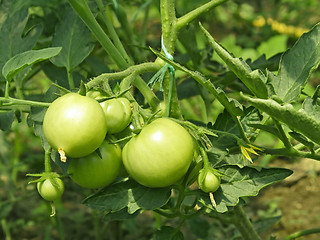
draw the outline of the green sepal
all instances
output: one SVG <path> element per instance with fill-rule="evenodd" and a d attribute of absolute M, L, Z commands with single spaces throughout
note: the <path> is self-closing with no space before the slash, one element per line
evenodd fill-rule
<path fill-rule="evenodd" d="M 53 180 L 53 185 L 57 185 L 57 183 L 54 183 L 54 179 L 56 178 L 60 178 L 61 177 L 58 173 L 54 172 L 44 172 L 42 173 L 30 174 L 26 174 L 26 176 L 35 177 L 39 177 L 38 179 L 31 181 L 28 182 L 28 184 L 36 183 L 44 181 L 47 179 L 49 179 Z"/>
<path fill-rule="evenodd" d="M 78 91 L 78 94 L 83 95 L 81 96 L 86 96 L 87 91 L 87 87 L 85 83 L 81 80 L 80 87 Z"/>

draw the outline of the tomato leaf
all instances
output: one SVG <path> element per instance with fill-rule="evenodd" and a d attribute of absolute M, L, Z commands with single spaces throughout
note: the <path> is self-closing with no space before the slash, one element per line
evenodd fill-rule
<path fill-rule="evenodd" d="M 48 63 L 41 64 L 42 69 L 48 78 L 53 82 L 64 88 L 69 91 L 68 88 L 69 88 L 68 77 L 67 73 L 64 68 L 58 67 L 54 65 L 50 62 L 46 62 Z M 72 73 L 72 77 L 75 84 L 75 86 L 80 86 L 80 82 L 85 78 L 77 71 L 73 71 Z"/>
<path fill-rule="evenodd" d="M 15 118 L 15 114 L 14 111 L 9 111 L 7 112 L 0 112 L 0 129 L 4 131 L 10 129 L 13 122 Z"/>
<path fill-rule="evenodd" d="M 303 108 L 307 114 L 315 119 L 320 119 L 320 98 L 314 98 L 308 97 L 304 100 L 303 104 Z"/>
<path fill-rule="evenodd" d="M 277 76 L 275 76 L 271 73 L 268 74 L 268 81 L 272 84 L 275 95 L 283 101 L 283 102 L 288 103 L 293 102 L 297 100 L 302 90 L 310 76 L 313 71 L 319 66 L 320 62 L 320 24 L 316 24 L 308 33 L 303 34 L 293 47 L 284 53 L 281 60 L 280 65 L 279 71 Z"/>
<path fill-rule="evenodd" d="M 129 213 L 127 208 L 124 208 L 120 210 L 115 212 L 110 212 L 103 216 L 103 220 L 106 221 L 115 221 L 126 220 L 131 218 L 135 218 L 140 212 L 141 211 L 136 211 L 135 213 L 131 214 Z"/>
<path fill-rule="evenodd" d="M 8 80 L 6 81 L 11 81 L 15 75 L 19 73 L 22 70 L 31 65 L 36 63 L 50 58 L 57 55 L 60 51 L 61 49 L 60 47 L 57 47 L 53 48 L 46 48 L 38 50 L 30 50 L 16 55 L 7 61 L 2 70 L 2 71 L 3 76 Z"/>
<path fill-rule="evenodd" d="M 204 218 L 196 217 L 195 218 L 191 218 L 187 220 L 187 225 L 193 234 L 199 238 L 196 239 L 208 239 L 209 232 L 212 226 L 211 223 L 209 223 L 208 219 Z M 213 237 L 210 233 L 210 237 L 213 239 L 218 239 Z"/>
<path fill-rule="evenodd" d="M 1 18 L 0 23 L 0 69 L 2 69 L 5 63 L 11 58 L 17 54 L 25 51 L 30 50 L 35 46 L 36 42 L 42 31 L 43 27 L 39 25 L 30 26 L 28 31 L 24 32 L 28 19 L 28 7 L 20 4 L 23 2 L 6 0 L 1 2 L 0 14 Z"/>
<path fill-rule="evenodd" d="M 247 166 L 240 168 L 237 166 L 226 166 L 216 169 L 222 173 L 221 182 L 220 188 L 213 194 L 216 204 L 216 208 L 213 207 L 208 194 L 201 191 L 200 196 L 200 202 L 208 207 L 221 213 L 228 211 L 228 207 L 234 206 L 238 204 L 241 197 L 252 196 L 256 196 L 261 189 L 271 184 L 282 180 L 291 175 L 292 171 L 288 169 L 278 168 L 261 168 L 253 166 Z"/>
<path fill-rule="evenodd" d="M 268 92 L 266 84 L 266 78 L 261 70 L 257 69 L 253 71 L 247 63 L 241 59 L 233 57 L 231 54 L 218 43 L 217 43 L 205 28 L 200 24 L 201 29 L 206 36 L 210 44 L 219 56 L 237 76 L 251 91 L 255 96 L 262 98 L 268 98 Z"/>
<path fill-rule="evenodd" d="M 305 109 L 296 110 L 291 104 L 287 103 L 282 105 L 275 101 L 271 99 L 265 100 L 264 99 L 252 98 L 248 96 L 242 95 L 243 98 L 249 103 L 260 110 L 267 113 L 275 119 L 286 124 L 290 128 L 305 135 L 307 137 L 316 143 L 320 144 L 320 126 L 319 119 L 314 116 L 320 112 L 310 113 L 313 111 L 307 109 L 311 109 L 305 105 Z M 316 106 L 313 107 L 316 108 Z"/>
<path fill-rule="evenodd" d="M 299 133 L 292 131 L 294 132 L 289 132 L 289 135 L 293 138 L 301 143 L 307 147 L 312 151 L 313 151 L 314 147 L 315 144 L 307 139 L 306 137 Z"/>
<path fill-rule="evenodd" d="M 280 139 L 282 139 L 282 137 L 278 129 L 273 125 L 268 125 L 257 123 L 253 123 L 249 124 L 251 127 L 263 130 L 264 131 L 268 132 L 272 134 Z"/>
<path fill-rule="evenodd" d="M 94 43 L 90 42 L 91 36 L 91 32 L 82 21 L 70 7 L 65 13 L 63 21 L 61 23 L 57 28 L 54 37 L 52 41 L 52 46 L 57 47 L 62 47 L 62 50 L 60 54 L 51 60 L 53 64 L 59 67 L 65 67 L 69 71 L 71 71 L 77 66 L 90 54 L 94 47 Z"/>
<path fill-rule="evenodd" d="M 166 204 L 171 194 L 171 188 L 149 188 L 145 187 L 130 179 L 127 180 L 119 182 L 109 186 L 90 196 L 83 201 L 84 204 L 101 211 L 115 212 L 120 210 L 124 208 L 128 208 L 128 213 L 132 214 L 140 209 L 151 210 L 158 208 Z"/>

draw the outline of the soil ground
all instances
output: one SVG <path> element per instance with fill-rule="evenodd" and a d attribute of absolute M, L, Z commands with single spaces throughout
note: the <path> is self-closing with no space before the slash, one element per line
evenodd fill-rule
<path fill-rule="evenodd" d="M 312 228 L 320 228 L 320 162 L 308 159 L 303 159 L 294 163 L 283 160 L 277 160 L 272 165 L 291 169 L 295 172 L 289 177 L 280 183 L 268 187 L 261 191 L 255 202 L 258 208 L 265 207 L 264 211 L 260 212 L 261 215 L 266 214 L 276 214 L 278 213 L 282 215 L 280 222 L 274 226 L 269 233 L 280 239 L 291 233 Z M 320 233 L 306 236 L 298 238 L 302 240 L 320 240 Z"/>

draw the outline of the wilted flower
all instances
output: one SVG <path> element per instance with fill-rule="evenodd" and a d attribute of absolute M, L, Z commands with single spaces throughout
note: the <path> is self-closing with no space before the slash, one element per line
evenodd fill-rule
<path fill-rule="evenodd" d="M 254 163 L 253 162 L 251 158 L 250 154 L 259 155 L 255 150 L 260 150 L 261 152 L 261 149 L 250 144 L 247 144 L 247 146 L 244 146 L 240 144 L 240 148 L 244 163 L 246 159 L 250 161 L 250 163 Z"/>

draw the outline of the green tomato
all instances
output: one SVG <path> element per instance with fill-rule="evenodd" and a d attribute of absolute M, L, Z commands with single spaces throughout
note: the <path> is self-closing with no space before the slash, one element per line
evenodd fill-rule
<path fill-rule="evenodd" d="M 37 189 L 42 198 L 48 201 L 53 201 L 59 199 L 62 195 L 64 191 L 64 185 L 63 181 L 59 178 L 49 178 L 45 180 L 37 183 Z"/>
<path fill-rule="evenodd" d="M 193 140 L 187 130 L 177 123 L 167 118 L 159 118 L 142 128 L 141 132 L 130 140 L 125 146 L 123 150 L 123 163 L 129 175 L 139 183 L 148 187 L 164 187 L 169 186 L 181 179 L 186 173 L 194 156 L 194 147 Z"/>
<path fill-rule="evenodd" d="M 198 184 L 201 190 L 205 192 L 214 192 L 219 188 L 221 181 L 221 177 L 214 173 L 215 172 L 211 169 L 201 169 L 198 176 Z"/>
<path fill-rule="evenodd" d="M 82 96 L 76 93 L 68 93 L 52 102 L 46 112 L 43 122 L 43 129 L 45 138 L 52 147 L 57 150 L 62 149 L 68 157 L 83 157 L 95 151 L 102 144 L 107 132 L 107 128 L 103 110 L 98 102 L 90 97 Z"/>
<path fill-rule="evenodd" d="M 131 105 L 128 99 L 124 98 L 114 98 L 100 103 L 103 109 L 105 114 L 108 131 L 110 133 L 116 133 L 120 132 L 126 128 L 129 124 L 131 121 L 132 112 Z"/>
<path fill-rule="evenodd" d="M 111 144 L 104 140 L 99 149 L 101 157 L 95 152 L 89 155 L 82 158 L 76 159 L 72 159 L 69 167 L 68 172 L 72 180 L 79 185 L 86 188 L 99 188 L 104 187 L 108 185 L 115 180 L 115 179 L 119 174 L 122 164 L 121 148 L 116 144 Z"/>

